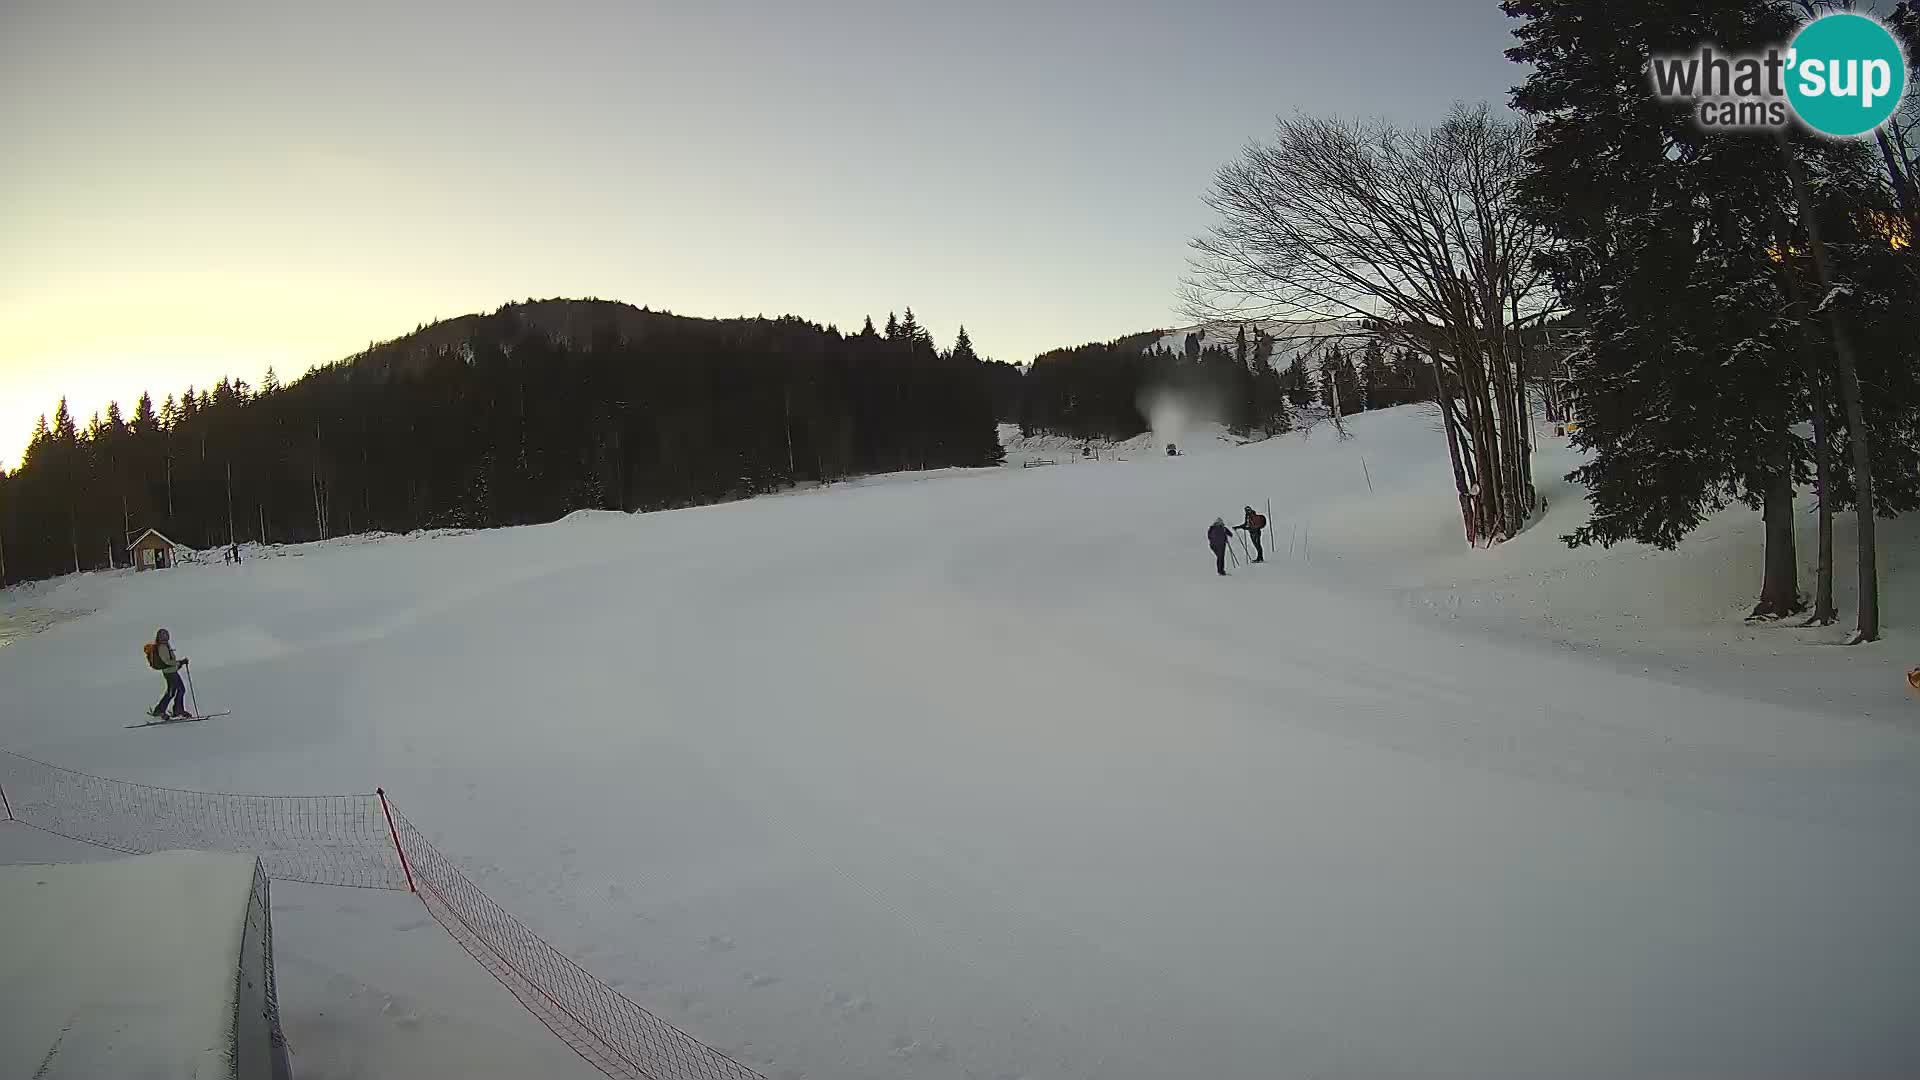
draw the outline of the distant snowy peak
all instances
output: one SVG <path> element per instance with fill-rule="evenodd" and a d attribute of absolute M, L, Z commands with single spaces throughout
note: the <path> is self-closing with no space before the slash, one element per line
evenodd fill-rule
<path fill-rule="evenodd" d="M 1309 356 L 1333 344 L 1347 341 L 1362 342 L 1371 336 L 1364 322 L 1358 319 L 1286 320 L 1273 319 L 1201 324 L 1165 331 L 1153 346 L 1177 352 L 1183 350 L 1189 335 L 1199 334 L 1202 347 L 1233 343 L 1241 327 L 1246 327 L 1250 343 L 1257 331 L 1262 331 L 1276 340 L 1275 357 L 1289 362 L 1294 356 Z"/>

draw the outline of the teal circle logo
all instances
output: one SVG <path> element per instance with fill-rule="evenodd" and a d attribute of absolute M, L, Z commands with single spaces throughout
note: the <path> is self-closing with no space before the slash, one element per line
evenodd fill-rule
<path fill-rule="evenodd" d="M 1828 15 L 1805 24 L 1792 41 L 1786 90 L 1789 101 L 1799 118 L 1814 130 L 1832 137 L 1864 136 L 1880 127 L 1896 110 L 1906 89 L 1906 60 L 1898 41 L 1881 23 L 1863 15 L 1842 12 Z"/>

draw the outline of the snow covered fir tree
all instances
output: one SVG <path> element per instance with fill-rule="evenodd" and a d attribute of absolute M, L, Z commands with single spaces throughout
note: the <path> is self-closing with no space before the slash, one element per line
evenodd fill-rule
<path fill-rule="evenodd" d="M 1668 548 L 1731 499 L 1765 514 L 1767 548 L 1754 616 L 1784 617 L 1803 610 L 1793 523 L 1795 488 L 1814 480 L 1821 526 L 1812 619 L 1834 620 L 1832 515 L 1848 505 L 1858 512 L 1858 638 L 1879 636 L 1874 515 L 1903 513 L 1920 505 L 1915 433 L 1920 417 L 1920 344 L 1908 330 L 1920 317 L 1910 211 L 1900 207 L 1907 172 L 1862 144 L 1790 132 L 1779 138 L 1702 130 L 1684 104 L 1659 101 L 1640 72 L 1646 58 L 1712 40 L 1733 53 L 1789 38 L 1801 12 L 1769 0 L 1721 4 L 1705 12 L 1664 3 L 1510 3 L 1504 9 L 1522 21 L 1510 57 L 1532 67 L 1515 104 L 1537 121 L 1537 144 L 1524 182 L 1530 213 L 1559 242 L 1541 257 L 1585 334 L 1569 370 L 1583 420 L 1574 441 L 1594 454 L 1575 474 L 1596 508 L 1569 542 L 1609 544 L 1628 539 Z"/>

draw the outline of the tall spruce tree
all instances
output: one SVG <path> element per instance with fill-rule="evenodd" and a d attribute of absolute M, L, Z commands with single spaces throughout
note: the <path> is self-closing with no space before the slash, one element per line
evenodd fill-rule
<path fill-rule="evenodd" d="M 1373 338 L 1365 345 L 1359 373 L 1359 381 L 1363 407 L 1368 410 L 1383 408 L 1393 403 L 1388 399 L 1392 376 L 1385 359 L 1384 346 L 1378 338 Z"/>
<path fill-rule="evenodd" d="M 52 433 L 54 439 L 60 444 L 71 445 L 75 443 L 78 437 L 77 427 L 69 409 L 67 398 L 62 397 L 58 403 L 54 418 Z"/>
<path fill-rule="evenodd" d="M 1262 329 L 1256 332 L 1250 361 L 1253 379 L 1252 412 L 1256 423 L 1269 437 L 1291 430 L 1291 419 L 1281 373 L 1273 364 L 1274 338 Z"/>
<path fill-rule="evenodd" d="M 1320 365 L 1322 405 L 1332 411 L 1338 404 L 1338 415 L 1343 417 L 1362 411 L 1364 407 L 1360 387 L 1358 373 L 1349 350 L 1336 345 L 1329 348 Z"/>
<path fill-rule="evenodd" d="M 970 338 L 963 324 L 959 329 L 951 355 L 952 359 L 957 362 L 969 364 L 979 363 L 979 358 L 975 352 Z"/>
<path fill-rule="evenodd" d="M 912 308 L 908 305 L 898 325 L 898 335 L 914 347 L 931 349 L 932 344 L 931 336 L 918 322 Z"/>
<path fill-rule="evenodd" d="M 1710 133 L 1695 124 L 1689 106 L 1656 100 L 1644 72 L 1649 55 L 1682 52 L 1706 41 L 1729 53 L 1752 52 L 1790 39 L 1796 21 L 1785 3 L 1741 0 L 1701 8 L 1652 0 L 1505 0 L 1506 13 L 1521 20 L 1509 58 L 1533 67 L 1513 98 L 1516 108 L 1537 118 L 1538 138 L 1526 191 L 1535 219 L 1563 242 L 1547 259 L 1556 287 L 1588 328 L 1585 346 L 1569 361 L 1583 421 L 1574 442 L 1594 456 L 1569 477 L 1587 486 L 1594 511 L 1590 522 L 1565 538 L 1571 544 L 1636 541 L 1669 548 L 1709 514 L 1735 499 L 1763 512 L 1767 527 L 1765 567 L 1755 614 L 1779 616 L 1799 609 L 1792 513 L 1794 486 L 1806 475 L 1807 446 L 1794 427 L 1807 414 L 1805 369 L 1797 354 L 1799 333 L 1781 282 L 1772 221 L 1792 214 L 1792 192 L 1772 139 L 1751 133 Z M 1823 161 L 1858 153 L 1858 149 L 1795 136 L 1808 154 Z"/>
<path fill-rule="evenodd" d="M 1289 401 L 1294 408 L 1305 408 L 1313 403 L 1313 387 L 1307 364 L 1303 355 L 1296 353 L 1291 360 L 1284 374 L 1283 381 Z"/>

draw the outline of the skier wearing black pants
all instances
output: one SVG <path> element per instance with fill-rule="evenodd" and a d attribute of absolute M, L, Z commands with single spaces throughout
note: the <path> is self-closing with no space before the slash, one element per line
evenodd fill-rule
<path fill-rule="evenodd" d="M 1264 553 L 1262 548 L 1261 535 L 1266 523 L 1265 517 L 1248 505 L 1245 509 L 1245 521 L 1235 529 L 1247 531 L 1252 541 L 1255 556 L 1252 561 L 1256 563 L 1264 562 Z"/>
<path fill-rule="evenodd" d="M 1226 576 L 1225 563 L 1227 548 L 1230 537 L 1230 531 L 1221 518 L 1217 518 L 1210 527 L 1207 534 L 1208 542 L 1215 556 L 1217 573 L 1221 576 Z"/>

